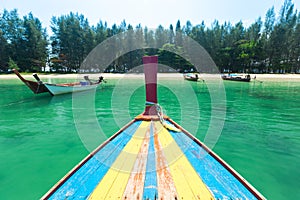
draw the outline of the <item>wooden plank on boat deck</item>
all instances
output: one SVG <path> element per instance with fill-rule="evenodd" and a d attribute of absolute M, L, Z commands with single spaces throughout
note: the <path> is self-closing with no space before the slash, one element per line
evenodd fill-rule
<path fill-rule="evenodd" d="M 185 150 L 185 155 L 191 164 L 207 187 L 211 190 L 214 195 L 216 199 L 256 199 L 256 197 L 239 181 L 214 158 L 207 152 L 203 148 L 184 133 L 180 133 L 170 132 L 173 138 L 181 148 Z"/>
<path fill-rule="evenodd" d="M 163 151 L 163 148 L 160 141 L 159 140 L 158 133 L 157 131 L 154 135 L 154 143 L 156 155 L 156 161 L 157 181 L 158 195 L 158 199 L 176 199 L 178 195 L 175 186 L 166 158 Z"/>
<path fill-rule="evenodd" d="M 150 131 L 149 150 L 148 148 L 147 162 L 145 176 L 144 185 L 143 199 L 157 199 L 158 193 L 157 195 L 158 190 L 157 185 L 157 174 L 155 154 L 156 154 L 154 146 L 154 127 L 153 122 L 151 122 Z"/>
<path fill-rule="evenodd" d="M 163 148 L 164 154 L 168 163 L 175 185 L 178 195 L 177 199 L 214 199 L 214 197 L 198 175 L 194 168 L 192 167 L 190 163 L 173 138 L 167 130 L 163 128 L 160 122 L 156 122 L 156 126 L 159 131 L 158 136 Z"/>
<path fill-rule="evenodd" d="M 147 158 L 149 146 L 150 134 L 150 130 L 147 130 L 146 134 L 144 138 L 136 160 L 134 166 L 132 170 L 122 198 L 123 199 L 142 199 L 144 188 L 144 183 L 146 171 Z"/>
<path fill-rule="evenodd" d="M 86 161 L 84 165 L 79 168 L 77 168 L 73 175 L 67 179 L 65 183 L 60 186 L 48 199 L 68 199 L 85 197 L 89 196 L 95 188 L 105 175 L 109 169 L 109 166 L 111 166 L 119 155 L 122 150 L 123 146 L 125 146 L 131 138 L 141 123 L 141 121 L 134 122 L 126 129 L 119 134 L 112 140 L 101 148 L 101 150 L 97 151 L 93 157 Z"/>
<path fill-rule="evenodd" d="M 89 199 L 120 199 L 122 196 L 129 178 L 132 169 L 136 160 L 136 158 L 141 147 L 144 138 L 148 128 L 150 122 L 143 121 L 140 126 L 136 131 L 132 138 L 127 144 L 109 170 L 95 189 L 91 195 Z"/>

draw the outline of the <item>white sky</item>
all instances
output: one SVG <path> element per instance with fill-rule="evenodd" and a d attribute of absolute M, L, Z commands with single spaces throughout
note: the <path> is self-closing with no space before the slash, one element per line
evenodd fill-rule
<path fill-rule="evenodd" d="M 157 28 L 159 24 L 168 29 L 171 23 L 175 27 L 177 20 L 179 19 L 182 27 L 189 19 L 193 25 L 199 24 L 204 20 L 205 24 L 210 27 L 211 23 L 216 19 L 221 23 L 225 21 L 230 21 L 233 25 L 242 19 L 245 26 L 252 24 L 260 15 L 264 21 L 266 11 L 274 5 L 276 14 L 279 12 L 284 0 L 104 0 L 53 0 L 49 1 L 43 0 L 0 0 L 0 12 L 2 13 L 4 9 L 11 10 L 16 7 L 21 18 L 31 12 L 34 16 L 40 19 L 45 27 L 50 31 L 50 21 L 52 16 L 59 16 L 68 14 L 71 12 L 82 14 L 88 19 L 91 25 L 96 25 L 100 19 L 104 22 L 106 21 L 110 28 L 115 22 L 118 26 L 124 18 L 126 23 L 135 26 L 140 24 L 144 27 L 153 28 Z M 300 10 L 300 0 L 293 0 L 296 9 Z"/>

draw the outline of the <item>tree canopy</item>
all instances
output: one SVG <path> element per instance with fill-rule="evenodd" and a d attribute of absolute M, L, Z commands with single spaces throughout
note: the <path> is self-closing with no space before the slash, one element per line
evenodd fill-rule
<path fill-rule="evenodd" d="M 260 16 L 250 26 L 245 27 L 242 21 L 235 24 L 228 22 L 221 24 L 216 20 L 210 27 L 206 26 L 204 21 L 200 24 L 193 26 L 189 20 L 185 24 L 178 20 L 175 26 L 171 24 L 167 29 L 160 25 L 154 30 L 150 30 L 146 27 L 143 28 L 140 24 L 135 27 L 123 20 L 120 25 L 114 24 L 110 27 L 104 22 L 100 20 L 96 25 L 90 25 L 87 18 L 80 14 L 71 12 L 67 15 L 53 16 L 51 20 L 51 30 L 53 34 L 49 36 L 39 20 L 32 13 L 20 18 L 16 9 L 10 11 L 4 10 L 0 15 L 0 72 L 5 72 L 15 65 L 22 71 L 45 71 L 46 65 L 51 71 L 60 72 L 77 72 L 82 62 L 92 49 L 104 40 L 130 29 L 127 44 L 123 44 L 117 40 L 112 48 L 118 48 L 123 45 L 136 45 L 140 43 L 150 47 L 157 46 L 159 49 L 139 49 L 120 56 L 110 64 L 106 71 L 111 72 L 125 72 L 136 66 L 140 65 L 142 55 L 159 55 L 159 62 L 169 66 L 180 72 L 186 72 L 196 70 L 189 62 L 173 52 L 181 52 L 186 37 L 190 37 L 197 42 L 209 53 L 221 72 L 229 71 L 233 72 L 264 73 L 300 73 L 300 14 L 294 7 L 292 0 L 285 0 L 277 16 L 273 7 L 267 11 L 264 20 Z"/>

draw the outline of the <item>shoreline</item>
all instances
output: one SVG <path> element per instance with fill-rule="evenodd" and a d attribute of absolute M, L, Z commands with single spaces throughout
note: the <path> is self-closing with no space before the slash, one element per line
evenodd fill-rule
<path fill-rule="evenodd" d="M 96 79 L 100 76 L 103 76 L 105 80 L 106 79 L 111 79 L 132 78 L 138 78 L 136 79 L 144 78 L 144 74 L 143 73 L 133 74 L 135 73 L 120 74 L 106 73 L 103 73 L 99 74 L 41 74 L 38 76 L 42 79 L 54 79 L 58 78 L 65 79 L 72 79 L 83 78 L 83 75 L 87 75 L 92 79 Z M 256 81 L 284 81 L 288 80 L 293 81 L 300 81 L 300 74 L 250 74 L 252 80 L 250 81 L 254 81 L 253 77 L 256 77 Z M 179 73 L 158 73 L 158 78 L 165 79 L 170 79 L 183 78 L 183 74 Z M 206 79 L 218 79 L 220 78 L 220 74 L 200 74 L 199 78 Z M 1 75 L 0 76 L 0 80 L 3 79 L 18 79 L 18 77 L 14 74 L 3 74 Z M 25 74 L 27 75 L 22 75 L 25 79 L 34 80 L 33 76 L 29 74 Z"/>

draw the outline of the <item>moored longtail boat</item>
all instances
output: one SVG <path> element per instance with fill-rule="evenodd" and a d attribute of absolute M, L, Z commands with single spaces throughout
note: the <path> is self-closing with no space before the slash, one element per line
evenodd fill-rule
<path fill-rule="evenodd" d="M 198 81 L 199 77 L 200 76 L 196 73 L 185 73 L 187 74 L 183 74 L 184 79 L 190 81 Z"/>
<path fill-rule="evenodd" d="M 235 81 L 246 82 L 250 82 L 251 80 L 251 76 L 249 74 L 244 76 L 235 74 L 230 74 L 226 75 L 221 75 L 221 78 L 224 80 Z"/>
<path fill-rule="evenodd" d="M 49 92 L 52 96 L 69 93 L 84 91 L 94 89 L 99 86 L 102 82 L 104 77 L 100 76 L 98 81 L 94 82 L 90 81 L 87 76 L 83 77 L 86 79 L 85 81 L 69 83 L 52 84 L 48 83 L 43 83 L 40 79 L 37 74 L 33 74 L 34 78 L 38 81 L 33 81 L 25 79 L 16 69 L 13 69 L 14 72 L 20 79 L 23 82 L 36 94 L 47 92 Z"/>
<path fill-rule="evenodd" d="M 146 104 L 145 111 L 111 137 L 90 154 L 61 180 L 47 193 L 41 199 L 97 199 L 101 200 L 106 199 L 146 199 L 150 200 L 161 199 L 205 199 L 265 199 L 260 193 L 210 149 L 180 126 L 168 117 L 163 115 L 160 107 L 157 103 L 157 87 L 156 83 L 157 79 L 157 56 L 143 57 L 146 87 Z"/>

